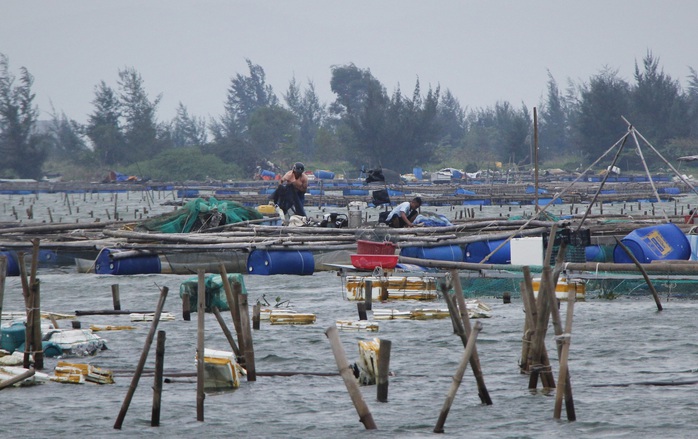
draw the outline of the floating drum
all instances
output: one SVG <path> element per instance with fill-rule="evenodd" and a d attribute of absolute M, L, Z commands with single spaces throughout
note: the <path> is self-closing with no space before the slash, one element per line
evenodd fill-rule
<path fill-rule="evenodd" d="M 674 224 L 671 223 L 636 229 L 621 240 L 621 241 L 631 252 L 640 263 L 649 263 L 655 260 L 688 260 L 691 255 L 691 250 L 689 242 L 685 234 Z M 613 256 L 614 262 L 619 263 L 633 263 L 633 261 L 619 245 L 615 245 Z"/>
<path fill-rule="evenodd" d="M 613 246 L 592 245 L 585 247 L 585 260 L 588 262 L 613 262 Z"/>
<path fill-rule="evenodd" d="M 330 180 L 335 178 L 335 173 L 330 171 L 324 170 L 318 170 L 315 172 L 315 176 L 319 179 L 326 179 Z"/>
<path fill-rule="evenodd" d="M 308 251 L 283 251 L 253 250 L 249 255 L 247 261 L 247 270 L 249 274 L 266 275 L 282 274 L 313 275 L 315 263 L 312 252 Z"/>
<path fill-rule="evenodd" d="M 465 246 L 465 251 L 464 262 L 479 263 L 496 248 L 506 240 L 492 240 L 490 241 L 481 241 L 470 243 Z M 511 264 L 511 256 L 510 243 L 508 242 L 495 253 L 484 263 L 493 264 Z"/>
<path fill-rule="evenodd" d="M 95 263 L 95 274 L 125 275 L 142 274 L 161 273 L 161 263 L 157 254 L 137 251 L 122 251 L 111 249 L 103 249 L 98 256 Z"/>
<path fill-rule="evenodd" d="M 5 256 L 7 260 L 6 265 L 6 276 L 19 276 L 20 272 L 19 268 L 18 259 L 16 252 L 12 251 L 0 251 L 0 256 Z"/>
<path fill-rule="evenodd" d="M 463 252 L 459 245 L 445 245 L 447 246 L 427 247 L 423 247 L 419 246 L 415 247 L 408 247 L 402 248 L 400 254 L 401 256 L 410 257 L 421 259 L 438 260 L 457 262 L 463 262 Z"/>

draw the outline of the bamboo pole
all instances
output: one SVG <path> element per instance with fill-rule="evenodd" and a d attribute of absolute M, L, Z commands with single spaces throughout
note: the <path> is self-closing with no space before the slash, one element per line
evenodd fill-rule
<path fill-rule="evenodd" d="M 196 400 L 197 406 L 196 410 L 197 416 L 197 421 L 204 422 L 204 401 L 205 397 L 204 388 L 204 359 L 205 355 L 204 351 L 205 297 L 205 287 L 204 270 L 199 268 L 198 273 L 197 308 L 197 385 Z"/>
<path fill-rule="evenodd" d="M 537 312 L 532 286 L 532 280 L 529 266 L 523 267 L 523 275 L 524 279 L 521 283 L 521 290 L 522 300 L 524 304 L 525 319 L 524 332 L 522 343 L 522 350 L 520 368 L 520 373 L 529 373 L 532 360 L 532 354 L 531 350 L 532 338 L 536 330 Z"/>
<path fill-rule="evenodd" d="M 168 287 L 164 286 L 161 290 L 159 299 L 149 333 L 146 338 L 145 344 L 134 375 L 116 421 L 114 425 L 114 429 L 121 429 L 123 422 L 136 389 L 141 375 L 143 371 L 147 358 L 159 321 L 168 291 Z"/>
<path fill-rule="evenodd" d="M 161 400 L 163 379 L 164 361 L 165 345 L 166 335 L 165 331 L 160 330 L 157 334 L 155 369 L 153 391 L 153 402 L 151 416 L 151 426 L 160 426 L 160 418 Z"/>
<path fill-rule="evenodd" d="M 456 299 L 460 313 L 460 319 L 465 332 L 466 340 L 469 339 L 472 333 L 471 325 L 459 276 L 457 270 L 452 270 L 451 273 L 455 290 Z M 484 377 L 482 371 L 476 346 L 474 346 L 470 360 L 471 368 L 475 376 L 478 388 L 478 394 L 482 402 L 487 405 L 493 404 L 484 381 Z"/>
<path fill-rule="evenodd" d="M 245 367 L 247 371 L 247 381 L 256 381 L 256 371 L 253 344 L 249 315 L 248 298 L 246 294 L 241 294 L 242 287 L 240 283 L 235 281 L 232 286 L 233 294 L 237 299 L 239 305 L 240 321 L 243 339 L 245 340 L 244 349 L 245 363 Z"/>
<path fill-rule="evenodd" d="M 190 297 L 189 293 L 183 293 L 182 296 L 182 312 L 183 320 L 188 321 L 190 321 L 190 313 L 191 315 L 190 306 L 191 306 L 190 301 Z"/>
<path fill-rule="evenodd" d="M 226 298 L 229 308 L 238 340 L 238 344 L 240 353 L 245 353 L 245 341 L 242 333 L 242 329 L 240 319 L 240 310 L 237 302 L 237 298 L 234 296 L 232 288 L 228 279 L 227 271 L 224 264 L 222 262 L 219 267 L 220 273 L 226 296 Z M 238 359 L 239 363 L 240 359 Z"/>
<path fill-rule="evenodd" d="M 325 334 L 328 338 L 335 358 L 338 369 L 352 400 L 354 406 L 359 416 L 360 422 L 364 424 L 366 430 L 370 430 L 377 429 L 371 413 L 363 398 L 357 382 L 353 374 L 353 370 L 346 357 L 346 354 L 341 343 L 336 326 L 331 326 L 326 329 Z"/>
<path fill-rule="evenodd" d="M 554 410 L 554 419 L 560 419 L 563 394 L 565 398 L 567 415 L 569 421 L 576 421 L 576 415 L 572 395 L 568 365 L 568 358 L 571 339 L 571 334 L 573 315 L 574 304 L 576 300 L 574 291 L 568 291 L 566 323 L 564 333 L 559 335 L 560 343 L 562 347 L 560 354 L 560 368 L 558 386 L 556 392 L 556 396 Z"/>
<path fill-rule="evenodd" d="M 7 256 L 0 255 L 0 327 L 2 320 L 2 316 L 4 297 L 4 293 L 8 263 L 7 262 Z"/>
<path fill-rule="evenodd" d="M 659 312 L 663 310 L 663 308 L 657 292 L 652 283 L 646 271 L 635 256 L 630 249 L 617 238 L 615 238 L 617 243 L 632 260 L 637 268 L 640 270 L 648 286 L 656 304 Z"/>
<path fill-rule="evenodd" d="M 41 324 L 40 303 L 40 281 L 36 278 L 31 287 L 32 315 L 32 320 L 27 322 L 27 325 L 31 324 L 33 326 L 32 333 L 32 343 L 25 343 L 25 349 L 31 347 L 30 351 L 33 353 L 34 361 L 34 369 L 39 370 L 43 370 L 44 366 L 44 356 L 42 342 Z"/>
<path fill-rule="evenodd" d="M 478 335 L 482 328 L 482 323 L 478 321 L 473 328 L 457 370 L 453 377 L 453 381 L 433 431 L 436 433 L 444 433 L 444 425 L 458 389 L 462 381 L 468 363 L 471 362 L 471 357 L 474 351 Z"/>
<path fill-rule="evenodd" d="M 224 320 L 219 310 L 216 306 L 212 306 L 212 310 L 220 326 L 234 353 L 237 359 L 240 355 L 240 351 L 233 338 L 231 333 Z"/>
<path fill-rule="evenodd" d="M 0 390 L 4 389 L 35 375 L 35 369 L 30 368 L 25 372 L 12 378 L 4 381 L 0 383 Z"/>

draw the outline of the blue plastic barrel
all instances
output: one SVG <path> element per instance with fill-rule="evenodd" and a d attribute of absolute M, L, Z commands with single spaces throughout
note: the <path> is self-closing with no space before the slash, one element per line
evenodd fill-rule
<path fill-rule="evenodd" d="M 422 180 L 423 178 L 423 169 L 420 167 L 414 167 L 413 170 L 413 174 L 417 180 Z"/>
<path fill-rule="evenodd" d="M 6 265 L 6 276 L 19 276 L 20 273 L 18 259 L 16 252 L 7 250 L 8 251 L 0 251 L 0 256 L 5 256 L 7 260 Z"/>
<path fill-rule="evenodd" d="M 597 245 L 585 246 L 585 260 L 588 262 L 613 262 L 613 246 Z"/>
<path fill-rule="evenodd" d="M 143 254 L 139 255 L 134 252 L 130 252 L 134 256 L 122 257 L 113 257 L 122 251 L 111 249 L 103 249 L 99 254 L 95 263 L 95 274 L 123 275 L 146 274 L 157 273 L 161 273 L 161 263 L 157 254 Z"/>
<path fill-rule="evenodd" d="M 177 197 L 180 198 L 197 198 L 199 195 L 199 190 L 195 189 L 179 189 L 177 192 Z"/>
<path fill-rule="evenodd" d="M 308 251 L 285 251 L 253 250 L 249 255 L 247 261 L 247 269 L 249 274 L 264 275 L 286 274 L 307 275 L 313 275 L 315 264 L 312 252 Z"/>
<path fill-rule="evenodd" d="M 446 246 L 428 247 L 414 246 L 401 248 L 400 255 L 405 257 L 409 257 L 422 259 L 439 260 L 459 262 L 463 262 L 463 252 L 460 246 L 456 245 L 444 245 Z"/>
<path fill-rule="evenodd" d="M 472 191 L 462 188 L 458 187 L 455 191 L 454 194 L 457 195 L 476 195 L 476 193 Z"/>
<path fill-rule="evenodd" d="M 500 239 L 502 240 L 489 240 L 470 243 L 465 246 L 464 258 L 464 262 L 479 263 L 496 248 L 506 240 Z M 503 246 L 486 261 L 483 263 L 492 264 L 511 264 L 511 259 L 510 242 L 508 242 Z"/>
<path fill-rule="evenodd" d="M 346 196 L 367 196 L 369 192 L 367 189 L 344 189 L 343 191 L 343 195 Z"/>
<path fill-rule="evenodd" d="M 688 260 L 691 255 L 691 250 L 689 242 L 684 233 L 673 223 L 659 225 L 641 228 L 635 230 L 624 237 L 621 241 L 631 252 L 637 259 L 641 263 L 649 263 L 654 260 Z M 613 256 L 614 262 L 619 263 L 633 263 L 632 260 L 620 246 L 616 245 L 614 249 Z"/>
<path fill-rule="evenodd" d="M 263 177 L 267 177 L 271 179 L 274 179 L 276 175 L 276 173 L 272 171 L 268 170 L 263 170 L 260 172 L 260 176 Z"/>
<path fill-rule="evenodd" d="M 319 179 L 326 180 L 324 179 L 331 180 L 335 178 L 335 173 L 330 171 L 324 170 L 319 170 L 315 171 L 315 176 Z"/>

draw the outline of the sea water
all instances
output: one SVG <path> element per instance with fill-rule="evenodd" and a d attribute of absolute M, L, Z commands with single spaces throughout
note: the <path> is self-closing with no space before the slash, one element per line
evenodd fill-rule
<path fill-rule="evenodd" d="M 189 321 L 183 321 L 178 286 L 192 276 L 159 274 L 124 276 L 78 274 L 73 266 L 39 270 L 42 310 L 61 313 L 112 308 L 111 285 L 118 284 L 122 309 L 154 310 L 162 287 L 170 288 L 164 310 L 175 314 L 175 320 L 159 322 L 158 329 L 166 332 L 165 374 L 159 427 L 150 427 L 153 378 L 150 372 L 141 377 L 120 431 L 113 428 L 133 378 L 151 323 L 130 321 L 128 315 L 94 315 L 77 317 L 85 329 L 91 324 L 136 326 L 134 330 L 100 332 L 109 348 L 92 357 L 72 359 L 115 371 L 115 385 L 47 383 L 36 387 L 3 389 L 0 416 L 3 437 L 109 437 L 113 436 L 338 438 L 373 437 L 427 437 L 433 430 L 464 351 L 449 319 L 416 321 L 408 320 L 379 321 L 378 333 L 339 331 L 340 339 L 350 362 L 358 360 L 358 341 L 376 337 L 392 341 L 388 403 L 377 402 L 375 385 L 360 388 L 378 429 L 372 432 L 365 431 L 340 375 L 325 331 L 339 320 L 358 318 L 356 303 L 343 299 L 341 280 L 334 272 L 317 272 L 311 276 L 244 276 L 250 303 L 282 304 L 297 311 L 317 314 L 313 325 L 271 325 L 265 321 L 253 334 L 257 381 L 244 381 L 238 390 L 206 393 L 203 423 L 196 420 L 196 370 L 197 314 Z M 516 296 L 507 305 L 498 297 L 481 297 L 492 309 L 492 318 L 485 319 L 476 343 L 484 380 L 494 405 L 481 405 L 472 371 L 468 367 L 445 424 L 445 433 L 454 437 L 515 438 L 617 438 L 693 438 L 698 427 L 698 340 L 698 300 L 662 296 L 664 310 L 659 312 L 651 296 L 635 295 L 606 299 L 594 296 L 575 304 L 569 359 L 569 367 L 577 421 L 568 423 L 563 405 L 562 420 L 553 420 L 554 394 L 528 390 L 528 376 L 519 372 L 524 320 L 523 304 Z M 231 350 L 213 314 L 205 314 L 205 347 Z M 19 277 L 8 277 L 5 284 L 4 311 L 24 310 Z M 442 299 L 431 302 L 402 301 L 373 304 L 374 308 L 408 310 L 426 307 L 446 307 Z M 545 342 L 556 379 L 559 370 L 552 327 Z M 155 356 L 154 342 L 146 363 L 146 371 L 153 371 Z M 46 358 L 44 372 L 51 373 L 58 359 Z M 272 372 L 302 372 L 292 376 L 266 376 Z M 559 311 L 564 320 L 567 305 L 563 302 Z M 223 313 L 225 321 L 232 328 L 229 311 Z M 67 320 L 59 320 L 61 328 L 71 327 Z"/>

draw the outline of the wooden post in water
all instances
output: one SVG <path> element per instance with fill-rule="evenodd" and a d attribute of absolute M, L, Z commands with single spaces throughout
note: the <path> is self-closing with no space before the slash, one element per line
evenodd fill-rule
<path fill-rule="evenodd" d="M 248 303 L 248 298 L 246 294 L 242 294 L 242 287 L 240 283 L 235 281 L 232 286 L 233 295 L 235 296 L 239 305 L 240 321 L 242 331 L 242 335 L 245 342 L 244 346 L 245 366 L 247 373 L 247 381 L 256 381 L 256 372 L 253 345 L 252 336 L 250 326 Z"/>
<path fill-rule="evenodd" d="M 34 357 L 34 369 L 39 370 L 43 370 L 44 366 L 44 356 L 42 342 L 40 303 L 40 281 L 36 278 L 31 286 L 32 310 L 32 318 L 31 325 L 33 326 L 32 335 L 33 339 L 31 345 L 31 351 Z M 26 342 L 25 346 L 30 346 L 30 344 Z M 28 320 L 27 324 L 30 324 Z"/>
<path fill-rule="evenodd" d="M 519 366 L 521 374 L 529 373 L 532 358 L 531 349 L 531 343 L 532 337 L 536 330 L 535 325 L 537 313 L 534 296 L 532 288 L 532 281 L 529 266 L 523 266 L 523 275 L 524 279 L 521 283 L 521 290 L 522 300 L 524 304 L 525 317 L 524 332 L 522 343 L 522 352 Z"/>
<path fill-rule="evenodd" d="M 190 321 L 190 297 L 189 293 L 183 293 L 182 296 L 182 310 L 183 320 L 188 321 Z"/>
<path fill-rule="evenodd" d="M 243 337 L 241 324 L 240 321 L 240 309 L 237 301 L 237 297 L 234 296 L 232 288 L 229 281 L 225 266 L 222 262 L 219 266 L 219 270 L 226 295 L 226 299 L 231 313 L 231 315 L 238 339 L 238 346 L 242 355 L 245 351 L 245 341 Z M 237 361 L 244 360 L 244 356 L 243 358 Z"/>
<path fill-rule="evenodd" d="M 380 402 L 388 402 L 389 371 L 391 347 L 392 344 L 390 340 L 380 339 L 379 346 L 379 351 L 377 361 L 378 368 L 377 381 L 377 400 Z"/>
<path fill-rule="evenodd" d="M 111 287 L 112 295 L 114 310 L 121 310 L 121 309 L 119 287 L 119 285 L 117 284 L 112 284 Z"/>
<path fill-rule="evenodd" d="M 205 307 L 205 281 L 203 269 L 198 269 L 197 310 L 197 380 L 196 405 L 197 421 L 204 422 L 204 401 L 205 397 L 204 388 L 204 355 Z"/>
<path fill-rule="evenodd" d="M 252 326 L 254 330 L 259 330 L 260 328 L 261 314 L 261 305 L 260 303 L 256 303 L 253 307 L 253 309 Z"/>
<path fill-rule="evenodd" d="M 353 373 L 353 370 L 346 357 L 346 354 L 341 343 L 336 326 L 331 326 L 326 329 L 325 333 L 329 340 L 336 362 L 339 372 L 343 379 L 359 417 L 360 422 L 362 422 L 367 430 L 371 430 L 377 428 L 369 409 L 365 402 Z"/>
<path fill-rule="evenodd" d="M 218 322 L 236 357 L 239 358 L 241 354 L 239 349 L 234 340 L 231 333 L 224 320 L 219 310 L 216 306 L 212 306 L 212 310 Z"/>
<path fill-rule="evenodd" d="M 163 381 L 164 359 L 166 332 L 161 330 L 157 332 L 157 336 L 155 366 L 155 370 L 153 390 L 153 402 L 151 416 L 151 426 L 160 426 L 160 420 L 161 398 Z"/>
<path fill-rule="evenodd" d="M 0 326 L 2 319 L 3 303 L 4 299 L 4 291 L 6 279 L 7 267 L 8 263 L 7 262 L 7 257 L 3 255 L 0 255 Z"/>
<path fill-rule="evenodd" d="M 460 314 L 460 323 L 465 334 L 464 345 L 465 346 L 468 338 L 470 337 L 472 329 L 464 297 L 459 275 L 457 270 L 452 270 L 451 275 L 455 292 L 456 300 Z M 470 362 L 478 387 L 478 394 L 482 403 L 489 405 L 493 404 L 485 383 L 476 346 L 470 358 Z"/>
<path fill-rule="evenodd" d="M 433 431 L 436 433 L 443 433 L 444 431 L 443 427 L 458 389 L 462 381 L 467 365 L 471 361 L 471 357 L 474 351 L 478 335 L 482 328 L 482 323 L 478 321 L 472 330 L 463 354 L 461 361 L 457 370 L 453 377 L 453 381 L 450 389 L 441 411 L 435 427 Z"/>
<path fill-rule="evenodd" d="M 367 311 L 372 310 L 372 281 L 368 280 L 365 280 L 364 285 L 365 283 L 365 308 Z"/>
<path fill-rule="evenodd" d="M 114 425 L 114 429 L 121 429 L 122 424 L 134 394 L 143 371 L 150 347 L 154 338 L 168 291 L 168 287 L 164 286 L 161 290 L 161 292 L 150 330 L 147 336 L 143 350 L 126 396 L 124 400 L 116 421 Z"/>
<path fill-rule="evenodd" d="M 367 320 L 367 315 L 366 311 L 365 302 L 358 302 L 357 305 L 359 320 Z"/>
<path fill-rule="evenodd" d="M 559 359 L 560 361 L 560 369 L 554 409 L 554 419 L 560 419 L 563 394 L 565 398 L 568 421 L 576 421 L 576 415 L 572 395 L 568 365 L 568 358 L 571 339 L 571 334 L 574 304 L 576 299 L 574 291 L 568 292 L 566 321 L 564 334 L 557 335 L 562 346 Z"/>

